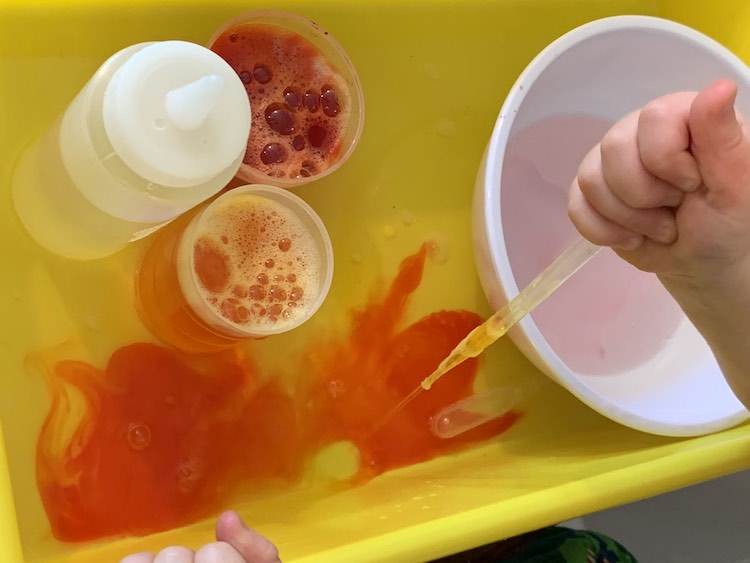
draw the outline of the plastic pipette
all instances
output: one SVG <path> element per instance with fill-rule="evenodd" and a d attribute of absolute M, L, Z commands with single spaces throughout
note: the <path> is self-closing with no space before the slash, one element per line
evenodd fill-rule
<path fill-rule="evenodd" d="M 508 304 L 495 313 L 486 321 L 468 334 L 440 364 L 436 370 L 421 382 L 421 388 L 428 390 L 443 375 L 464 361 L 477 356 L 498 339 L 503 336 L 519 321 L 541 303 L 601 249 L 581 237 L 560 255 L 553 263 L 544 270 Z"/>
<path fill-rule="evenodd" d="M 445 407 L 430 418 L 430 431 L 437 437 L 445 439 L 452 438 L 506 414 L 529 395 L 532 390 L 516 386 L 503 386 L 470 396 L 455 402 Z"/>
<path fill-rule="evenodd" d="M 498 339 L 503 336 L 519 321 L 547 298 L 602 248 L 580 238 L 559 256 L 510 302 L 494 314 L 486 321 L 468 334 L 439 365 L 434 372 L 422 380 L 421 384 L 417 387 L 391 410 L 373 430 L 372 434 L 376 433 L 400 411 L 424 390 L 429 390 L 434 383 L 446 373 L 466 360 L 477 356 Z"/>

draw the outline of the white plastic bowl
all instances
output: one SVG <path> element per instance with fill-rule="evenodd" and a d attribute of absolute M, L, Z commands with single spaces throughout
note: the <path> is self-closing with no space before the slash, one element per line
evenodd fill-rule
<path fill-rule="evenodd" d="M 473 236 L 478 273 L 491 306 L 499 309 L 579 236 L 566 215 L 567 190 L 581 160 L 612 123 L 656 97 L 673 91 L 702 89 L 717 78 L 731 78 L 739 84 L 738 108 L 750 116 L 750 70 L 733 54 L 713 40 L 689 28 L 667 20 L 641 16 L 622 16 L 603 19 L 581 26 L 553 42 L 534 59 L 517 80 L 504 103 L 480 168 L 475 191 Z M 595 410 L 624 425 L 650 433 L 675 436 L 698 435 L 721 430 L 746 420 L 750 415 L 727 386 L 707 344 L 653 275 L 639 272 L 605 248 L 509 334 L 517 346 L 540 369 Z"/>

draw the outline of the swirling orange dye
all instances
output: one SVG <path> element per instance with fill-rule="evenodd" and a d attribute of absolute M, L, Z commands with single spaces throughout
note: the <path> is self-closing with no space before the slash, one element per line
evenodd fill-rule
<path fill-rule="evenodd" d="M 478 315 L 464 311 L 438 311 L 400 330 L 410 297 L 422 280 L 426 247 L 404 260 L 386 295 L 353 312 L 350 332 L 325 343 L 310 344 L 304 356 L 297 388 L 293 396 L 237 350 L 210 356 L 189 356 L 154 344 L 136 343 L 115 351 L 104 371 L 79 361 L 53 361 L 47 379 L 53 401 L 37 442 L 37 485 L 54 534 L 59 540 L 75 542 L 122 535 L 142 535 L 185 525 L 229 507 L 239 490 L 294 484 L 318 448 L 339 440 L 349 440 L 359 447 L 363 464 L 352 483 L 360 483 L 390 469 L 423 461 L 494 436 L 510 427 L 519 416 L 516 412 L 453 439 L 441 440 L 429 433 L 428 418 L 447 404 L 471 394 L 478 361 L 468 360 L 407 406 L 376 433 L 371 432 L 395 404 L 411 391 L 470 330 L 482 321 Z M 83 398 L 83 415 L 72 421 L 70 403 L 73 393 Z"/>

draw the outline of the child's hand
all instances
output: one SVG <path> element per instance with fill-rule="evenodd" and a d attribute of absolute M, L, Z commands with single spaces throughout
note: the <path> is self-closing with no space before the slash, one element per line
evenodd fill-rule
<path fill-rule="evenodd" d="M 222 542 L 213 542 L 203 546 L 196 552 L 186 547 L 172 546 L 163 549 L 156 555 L 149 553 L 140 553 L 129 556 L 121 560 L 121 563 L 251 563 L 245 559 L 229 544 Z"/>
<path fill-rule="evenodd" d="M 267 539 L 256 532 L 247 528 L 237 514 L 230 511 L 223 514 L 219 517 L 216 527 L 216 541 L 203 546 L 196 552 L 185 547 L 175 546 L 165 548 L 156 555 L 149 553 L 140 553 L 131 555 L 122 559 L 120 563 L 281 563 L 276 547 Z"/>
<path fill-rule="evenodd" d="M 738 89 L 731 81 L 718 81 L 699 93 L 676 93 L 657 99 L 618 122 L 585 158 L 570 191 L 569 216 L 580 232 L 594 243 L 611 246 L 625 259 L 640 269 L 656 273 L 712 347 L 726 377 L 741 400 L 750 405 L 750 323 L 750 138 L 742 116 L 736 115 L 733 104 Z"/>
<path fill-rule="evenodd" d="M 623 256 L 639 268 L 661 274 L 685 276 L 703 284 L 747 257 L 750 250 L 750 144 L 747 131 L 738 121 L 733 106 L 737 86 L 728 81 L 719 81 L 700 93 L 679 93 L 662 97 L 624 118 L 609 131 L 600 144 L 587 155 L 571 188 L 569 214 L 578 229 L 594 243 L 616 247 Z"/>

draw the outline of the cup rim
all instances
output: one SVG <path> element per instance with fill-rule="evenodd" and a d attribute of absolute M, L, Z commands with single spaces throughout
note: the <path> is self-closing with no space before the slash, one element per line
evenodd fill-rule
<path fill-rule="evenodd" d="M 311 206 L 300 197 L 280 187 L 260 184 L 238 186 L 226 191 L 213 200 L 194 217 L 180 235 L 177 245 L 176 260 L 180 289 L 193 312 L 207 327 L 221 332 L 231 338 L 243 339 L 258 338 L 280 334 L 296 329 L 309 320 L 318 310 L 326 299 L 332 284 L 334 268 L 334 255 L 331 239 L 323 221 Z M 267 330 L 257 328 L 245 329 L 225 318 L 208 305 L 198 291 L 190 291 L 198 296 L 201 311 L 196 310 L 195 306 L 187 296 L 183 283 L 197 287 L 200 283 L 196 278 L 193 248 L 193 236 L 208 211 L 224 200 L 244 195 L 256 195 L 279 203 L 302 219 L 308 229 L 315 232 L 320 241 L 319 247 L 322 273 L 317 297 L 309 307 L 305 315 L 296 320 L 293 324 Z M 187 272 L 181 275 L 180 263 L 187 264 Z"/>
<path fill-rule="evenodd" d="M 340 74 L 349 87 L 352 101 L 352 111 L 344 136 L 352 132 L 351 140 L 343 149 L 334 163 L 321 172 L 308 177 L 280 178 L 265 174 L 241 162 L 236 176 L 245 182 L 272 185 L 288 189 L 299 187 L 324 178 L 339 169 L 350 157 L 359 143 L 363 132 L 365 117 L 365 103 L 362 85 L 355 66 L 345 49 L 331 34 L 315 21 L 292 12 L 274 9 L 259 9 L 245 12 L 230 19 L 214 32 L 207 44 L 210 50 L 215 42 L 229 27 L 245 22 L 255 22 L 283 27 L 306 38 L 320 49 L 320 44 L 325 44 L 340 61 L 330 61 L 330 54 L 323 54 Z M 309 30 L 310 34 L 300 34 L 299 29 Z"/>

